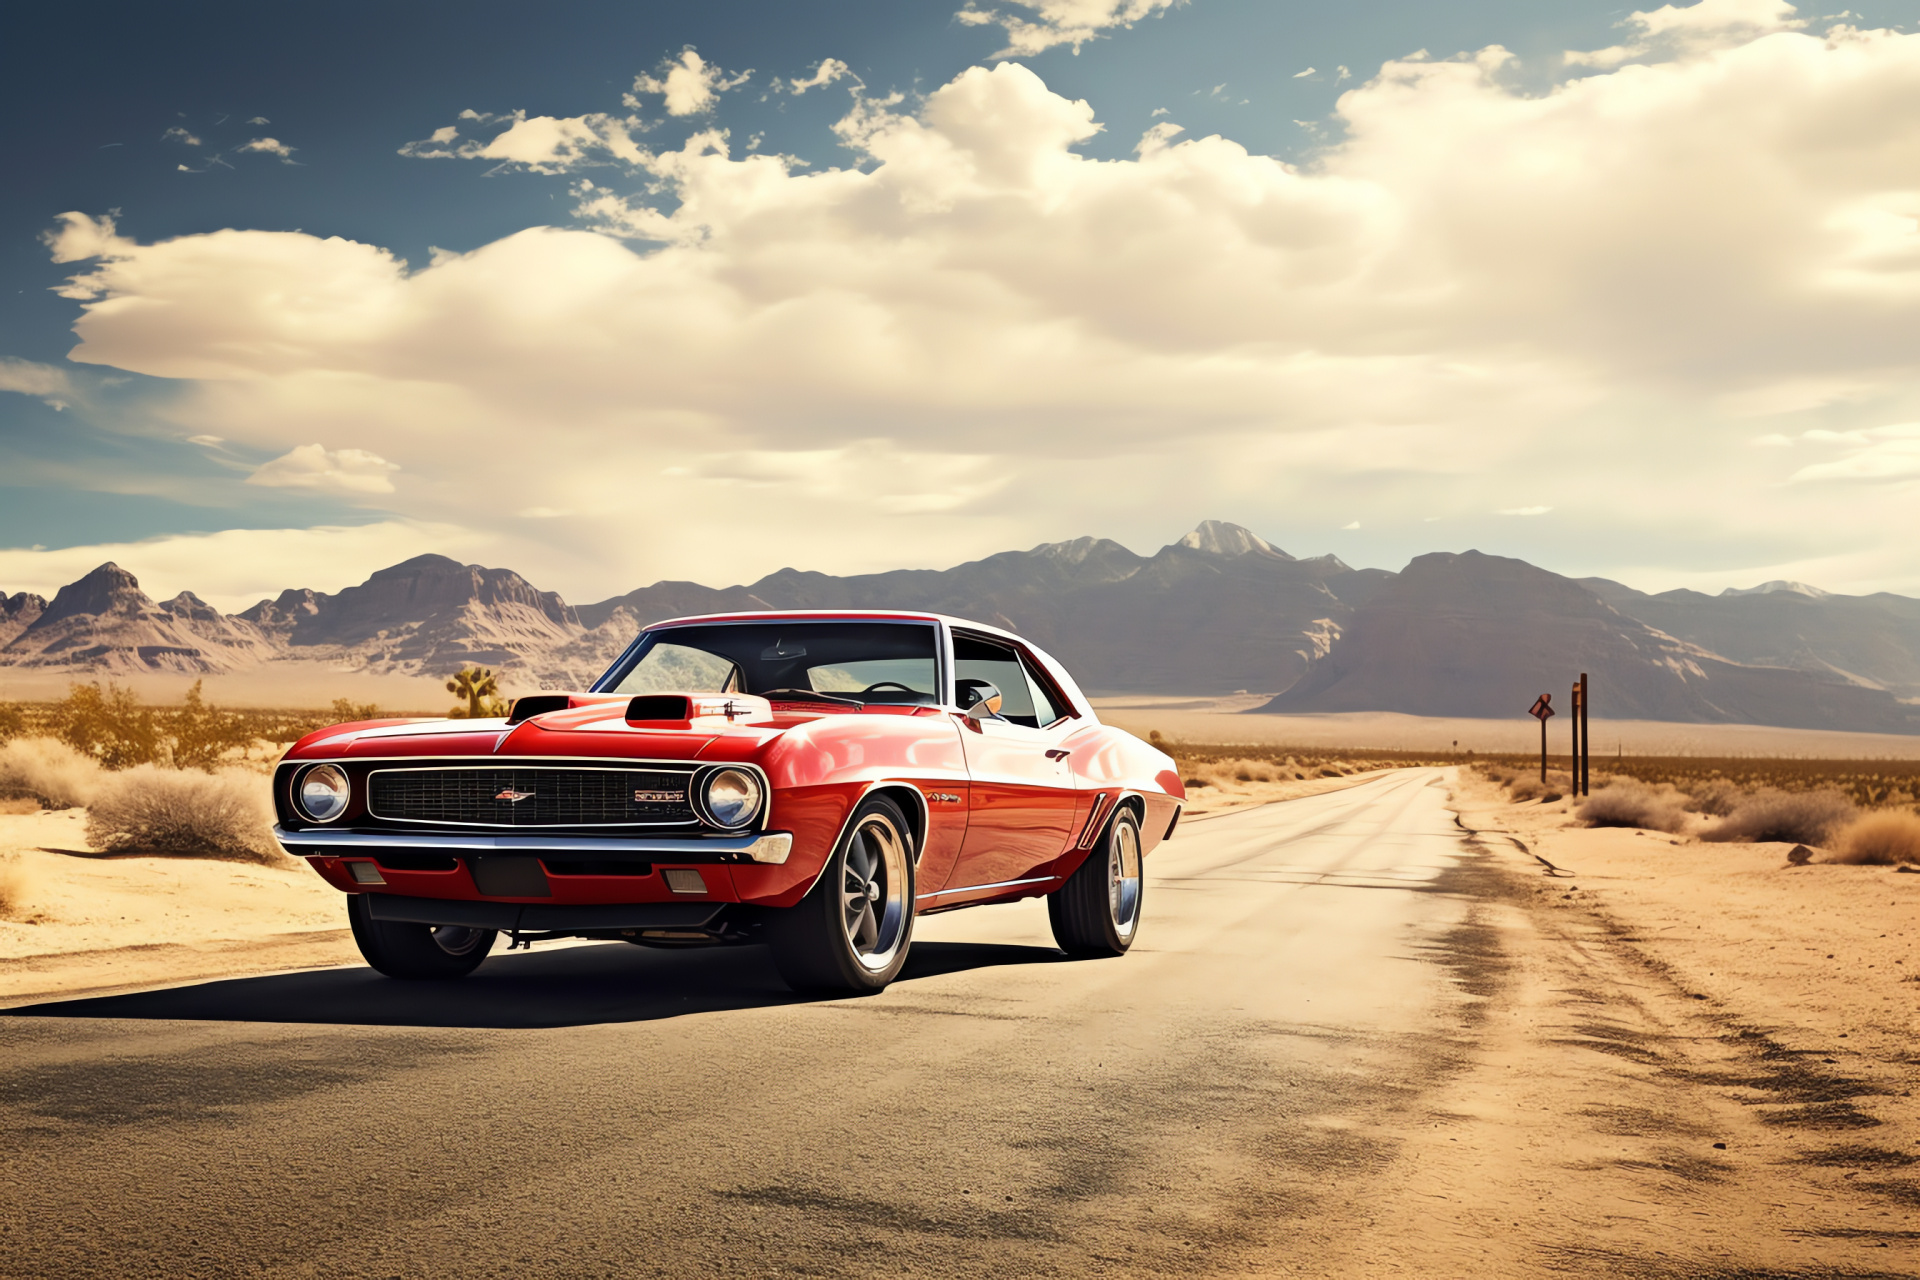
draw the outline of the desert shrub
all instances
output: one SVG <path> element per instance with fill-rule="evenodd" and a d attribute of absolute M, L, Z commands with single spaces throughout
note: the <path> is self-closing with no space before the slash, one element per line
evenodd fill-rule
<path fill-rule="evenodd" d="M 183 707 L 167 716 L 165 727 L 171 742 L 172 763 L 179 768 L 195 768 L 211 772 L 229 750 L 250 745 L 254 739 L 252 729 L 238 716 L 220 710 L 205 703 L 202 696 L 202 682 L 197 680 L 187 693 Z"/>
<path fill-rule="evenodd" d="M 384 718 L 384 713 L 375 703 L 357 704 L 346 698 L 334 699 L 331 705 L 331 711 L 336 723 L 344 723 L 374 720 Z"/>
<path fill-rule="evenodd" d="M 1687 797 L 1670 785 L 1650 786 L 1633 779 L 1621 778 L 1612 780 L 1594 792 L 1579 804 L 1575 814 L 1590 827 L 1621 827 L 1674 832 L 1684 829 L 1687 821 Z"/>
<path fill-rule="evenodd" d="M 131 691 L 110 682 L 105 691 L 96 683 L 71 685 L 69 696 L 54 709 L 53 723 L 58 737 L 82 753 L 94 757 L 108 769 L 121 769 L 155 761 L 161 756 L 162 734 L 152 712 L 138 706 Z"/>
<path fill-rule="evenodd" d="M 1920 864 L 1920 815 L 1900 810 L 1885 810 L 1864 815 L 1840 831 L 1835 839 L 1834 848 L 1826 861 L 1862 865 L 1897 865 L 1905 863 Z"/>
<path fill-rule="evenodd" d="M 1842 791 L 1830 790 L 1796 792 L 1762 789 L 1739 799 L 1726 817 L 1701 835 L 1703 839 L 1724 842 L 1788 842 L 1820 846 L 1858 814 L 1854 804 Z"/>
<path fill-rule="evenodd" d="M 235 771 L 215 774 L 165 770 L 146 764 L 107 779 L 88 810 L 87 839 L 97 847 L 113 851 L 162 853 L 276 863 L 282 860 L 269 833 L 272 813 L 266 785 L 259 777 Z"/>
<path fill-rule="evenodd" d="M 1572 787 L 1570 775 L 1561 772 L 1550 771 L 1544 784 L 1537 773 L 1512 775 L 1505 784 L 1514 799 L 1520 801 L 1539 799 L 1545 801 L 1560 800 Z"/>
<path fill-rule="evenodd" d="M 17 738 L 0 745 L 0 797 L 31 800 L 46 808 L 61 809 L 85 806 L 97 794 L 101 780 L 100 764 L 62 741 L 46 738 Z"/>
<path fill-rule="evenodd" d="M 30 871 L 17 855 L 0 856 L 0 918 L 20 918 L 28 913 L 28 900 L 33 887 Z"/>
<path fill-rule="evenodd" d="M 26 728 L 26 719 L 22 708 L 13 704 L 0 704 L 0 743 L 22 736 Z"/>

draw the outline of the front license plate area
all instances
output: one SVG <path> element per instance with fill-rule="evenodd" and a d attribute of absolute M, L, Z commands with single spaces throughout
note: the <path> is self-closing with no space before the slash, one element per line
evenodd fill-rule
<path fill-rule="evenodd" d="M 551 897 L 551 889 L 545 873 L 536 857 L 486 854 L 469 855 L 467 859 L 472 877 L 479 892 L 490 897 Z"/>

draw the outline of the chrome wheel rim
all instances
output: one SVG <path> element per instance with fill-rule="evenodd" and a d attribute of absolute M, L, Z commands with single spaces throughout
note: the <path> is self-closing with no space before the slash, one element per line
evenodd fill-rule
<path fill-rule="evenodd" d="M 487 939 L 488 931 L 460 926 L 438 926 L 430 930 L 433 940 L 442 951 L 451 956 L 464 956 L 472 954 Z"/>
<path fill-rule="evenodd" d="M 897 956 L 905 939 L 909 915 L 909 881 L 906 844 L 896 826 L 883 814 L 871 814 L 861 820 L 850 837 L 842 863 L 842 921 L 845 938 L 856 961 L 870 973 L 885 970 Z"/>
<path fill-rule="evenodd" d="M 1142 894 L 1142 876 L 1139 831 L 1130 821 L 1115 822 L 1108 849 L 1109 905 L 1112 922 L 1119 937 L 1123 940 L 1129 939 L 1137 926 Z"/>

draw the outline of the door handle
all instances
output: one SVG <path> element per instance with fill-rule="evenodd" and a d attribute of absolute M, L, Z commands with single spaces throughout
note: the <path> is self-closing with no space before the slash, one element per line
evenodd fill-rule
<path fill-rule="evenodd" d="M 1046 751 L 1045 754 L 1048 759 L 1056 761 L 1063 760 L 1072 754 L 1070 749 L 1053 748 Z"/>

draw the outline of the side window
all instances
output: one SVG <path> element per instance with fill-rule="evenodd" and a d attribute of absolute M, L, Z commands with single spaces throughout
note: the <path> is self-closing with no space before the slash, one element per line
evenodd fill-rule
<path fill-rule="evenodd" d="M 956 633 L 954 639 L 956 687 L 964 691 L 968 681 L 990 683 L 1000 690 L 1002 697 L 1001 716 L 1010 722 L 1032 728 L 1047 722 L 1038 718 L 1030 685 L 1018 654 L 1010 647 L 982 638 Z"/>
<path fill-rule="evenodd" d="M 1026 682 L 1029 686 L 1034 715 L 1038 726 L 1045 727 L 1060 719 L 1065 713 L 1065 708 L 1058 704 L 1045 683 L 1034 670 L 1031 662 L 1023 657 L 1021 664 Z"/>

